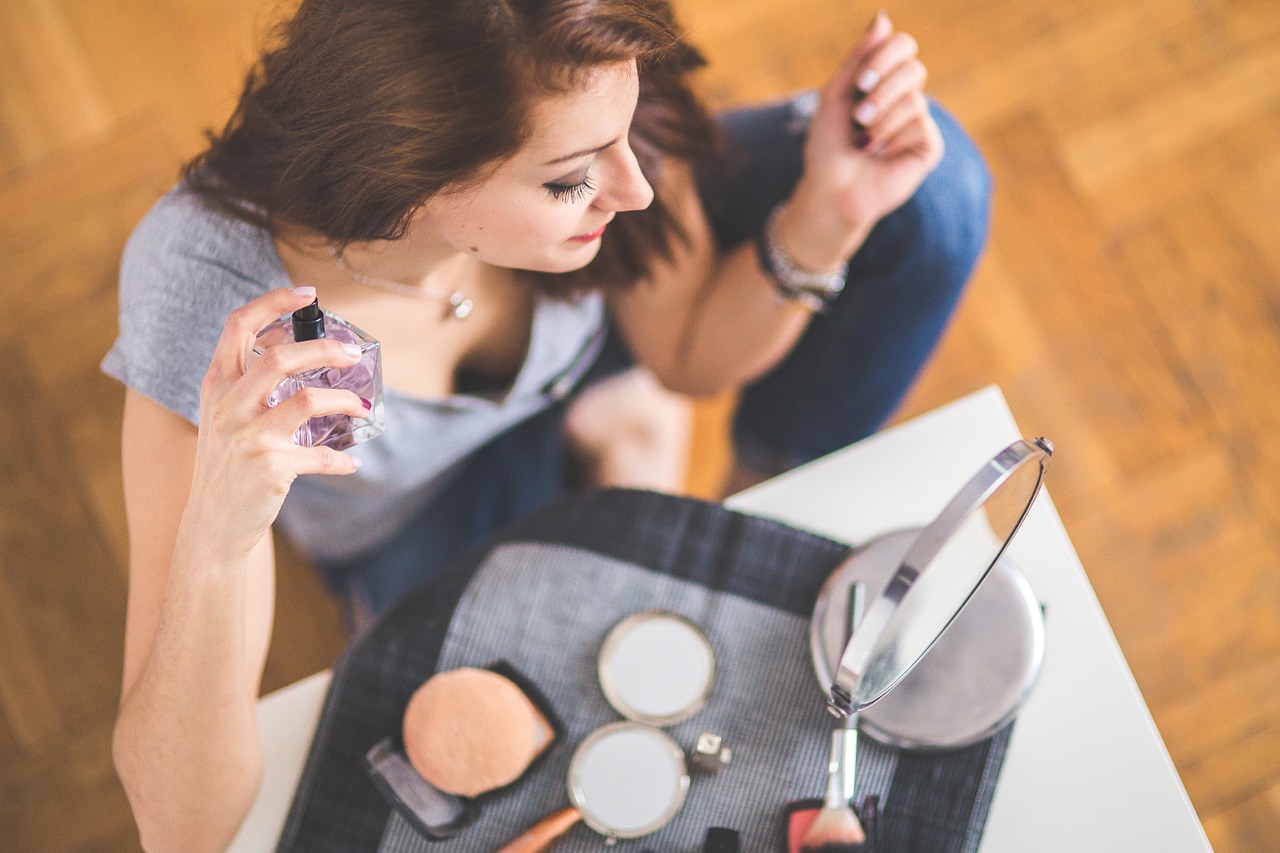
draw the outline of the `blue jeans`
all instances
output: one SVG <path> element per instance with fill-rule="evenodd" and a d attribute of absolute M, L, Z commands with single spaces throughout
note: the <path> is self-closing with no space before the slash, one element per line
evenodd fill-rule
<path fill-rule="evenodd" d="M 777 473 L 826 454 L 872 434 L 892 415 L 938 342 L 986 241 L 991 179 L 978 150 L 951 117 L 934 104 L 933 112 L 947 147 L 942 161 L 908 202 L 878 223 L 849 265 L 847 286 L 828 313 L 815 316 L 794 349 L 776 368 L 743 390 L 734 423 L 735 450 L 741 462 L 761 473 Z M 360 607 L 374 612 L 489 539 L 496 530 L 571 488 L 562 426 L 567 400 L 499 436 L 464 461 L 462 470 L 411 525 L 373 554 L 320 566 L 330 583 Z M 804 135 L 803 114 L 790 102 L 729 113 L 720 118 L 734 148 L 729 171 L 702 170 L 699 185 L 717 242 L 725 250 L 753 237 L 774 205 L 788 197 L 799 176 Z M 581 388 L 632 364 L 619 335 L 614 333 Z"/>

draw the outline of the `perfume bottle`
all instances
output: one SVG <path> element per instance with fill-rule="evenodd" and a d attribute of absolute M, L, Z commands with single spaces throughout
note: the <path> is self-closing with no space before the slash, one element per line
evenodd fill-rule
<path fill-rule="evenodd" d="M 328 338 L 360 346 L 361 359 L 349 368 L 324 367 L 289 376 L 274 389 L 267 401 L 267 406 L 275 406 L 305 387 L 332 388 L 352 391 L 360 397 L 369 412 L 362 418 L 354 418 L 344 414 L 328 415 L 310 419 L 298 428 L 294 438 L 300 446 L 326 446 L 340 450 L 381 435 L 385 429 L 380 352 L 380 344 L 356 327 L 320 307 L 317 301 L 275 321 L 258 334 L 253 351 L 259 357 L 271 346 L 287 342 Z"/>

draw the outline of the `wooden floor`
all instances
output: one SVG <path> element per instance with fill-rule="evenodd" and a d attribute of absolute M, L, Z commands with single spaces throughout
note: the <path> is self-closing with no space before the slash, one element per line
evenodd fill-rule
<path fill-rule="evenodd" d="M 917 34 L 932 73 L 930 90 L 969 127 L 990 162 L 997 184 L 992 243 L 955 324 L 902 414 L 912 415 L 993 382 L 1002 386 L 1025 433 L 1050 435 L 1060 447 L 1050 489 L 1211 840 L 1219 852 L 1280 850 L 1280 215 L 1280 9 L 1273 0 L 904 0 L 888 8 L 899 25 Z M 113 336 L 118 254 L 132 226 L 199 145 L 201 128 L 224 120 L 258 36 L 277 13 L 256 0 L 3 0 L 0 17 L 0 332 L 8 348 L 1 362 L 0 539 L 0 849 L 19 851 L 135 850 L 136 837 L 107 753 L 119 675 L 126 554 L 117 453 L 121 390 L 96 369 Z M 680 0 L 688 22 L 714 63 L 702 82 L 715 104 L 745 102 L 820 83 L 875 9 L 843 0 Z M 285 560 L 267 690 L 329 665 L 344 640 L 335 608 L 298 560 Z M 696 487 L 704 494 L 723 460 L 716 409 L 703 410 Z"/>

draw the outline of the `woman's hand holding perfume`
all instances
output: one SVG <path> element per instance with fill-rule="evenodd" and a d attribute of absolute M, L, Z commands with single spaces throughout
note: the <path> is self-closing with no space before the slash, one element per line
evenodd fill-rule
<path fill-rule="evenodd" d="M 131 612 L 120 713 L 114 733 L 113 753 L 146 849 L 225 850 L 250 805 L 263 767 L 254 709 L 271 629 L 274 571 L 269 530 L 296 476 L 309 473 L 348 474 L 358 466 L 350 455 L 325 446 L 299 447 L 295 437 L 299 426 L 314 416 L 341 414 L 363 419 L 368 412 L 357 393 L 331 388 L 304 388 L 271 407 L 267 401 L 284 377 L 320 367 L 346 368 L 359 361 L 358 347 L 331 338 L 283 343 L 251 358 L 258 331 L 315 300 L 313 288 L 275 289 L 230 314 L 202 384 L 199 431 L 138 395 L 126 403 L 126 416 L 139 419 L 124 456 L 127 481 L 134 485 L 133 516 L 144 521 L 129 530 L 139 570 L 131 570 Z M 169 508 L 190 474 L 185 506 L 177 520 Z M 176 475 L 151 464 L 156 455 L 166 460 Z"/>
<path fill-rule="evenodd" d="M 321 367 L 347 367 L 360 360 L 359 348 L 328 338 L 269 347 L 261 357 L 250 357 L 258 330 L 316 299 L 313 287 L 273 290 L 239 308 L 229 316 L 201 388 L 201 421 L 191 495 L 188 503 L 184 526 L 199 531 L 202 548 L 213 548 L 224 554 L 248 553 L 266 534 L 295 478 L 302 474 L 351 474 L 358 468 L 358 459 L 326 446 L 300 447 L 295 440 L 296 430 L 311 417 L 339 414 L 362 419 L 368 410 L 357 394 L 346 390 L 306 387 L 270 408 L 266 401 L 285 377 Z"/>

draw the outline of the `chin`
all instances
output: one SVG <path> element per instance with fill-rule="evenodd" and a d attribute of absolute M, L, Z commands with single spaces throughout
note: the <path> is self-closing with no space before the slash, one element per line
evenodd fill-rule
<path fill-rule="evenodd" d="M 597 240 L 593 244 L 541 259 L 533 264 L 523 267 L 529 271 L 548 273 L 567 273 L 579 270 L 585 267 L 598 255 L 601 241 Z"/>

